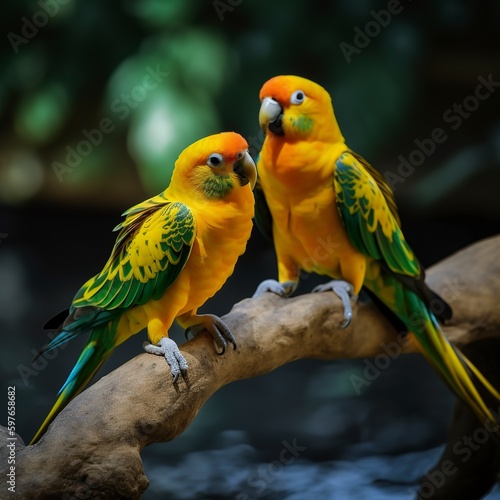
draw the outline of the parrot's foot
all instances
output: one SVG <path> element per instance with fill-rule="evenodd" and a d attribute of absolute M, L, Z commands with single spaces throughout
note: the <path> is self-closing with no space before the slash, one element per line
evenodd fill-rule
<path fill-rule="evenodd" d="M 187 362 L 180 352 L 180 351 L 176 343 L 168 337 L 163 337 L 156 345 L 146 342 L 142 343 L 146 352 L 160 356 L 164 356 L 170 368 L 174 383 L 178 380 L 180 373 L 184 374 L 187 372 L 188 366 Z"/>
<path fill-rule="evenodd" d="M 255 298 L 267 292 L 271 292 L 276 294 L 282 297 L 289 297 L 295 290 L 297 286 L 297 282 L 289 281 L 281 283 L 273 279 L 268 279 L 260 283 L 252 297 Z"/>
<path fill-rule="evenodd" d="M 342 301 L 344 309 L 344 321 L 341 326 L 345 328 L 350 324 L 352 317 L 351 297 L 355 301 L 357 300 L 357 296 L 353 292 L 353 288 L 351 284 L 342 280 L 333 280 L 328 283 L 316 286 L 312 291 L 314 293 L 329 291 L 333 291 Z"/>
<path fill-rule="evenodd" d="M 186 329 L 185 334 L 187 339 L 190 332 L 195 337 L 204 330 L 207 330 L 212 336 L 216 345 L 221 350 L 217 350 L 217 354 L 221 355 L 225 353 L 228 342 L 232 344 L 234 349 L 236 349 L 236 340 L 229 328 L 218 316 L 211 314 L 205 314 L 201 315 L 197 315 L 196 318 L 200 322 L 194 325 L 193 325 Z"/>

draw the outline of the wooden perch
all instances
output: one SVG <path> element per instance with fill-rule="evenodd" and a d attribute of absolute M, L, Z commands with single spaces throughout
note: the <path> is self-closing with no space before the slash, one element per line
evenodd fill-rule
<path fill-rule="evenodd" d="M 19 439 L 16 460 L 16 498 L 36 499 L 49 497 L 60 498 L 139 498 L 148 486 L 148 480 L 144 474 L 140 451 L 148 444 L 172 440 L 187 428 L 202 406 L 219 388 L 231 382 L 264 374 L 292 361 L 302 358 L 332 359 L 370 357 L 385 352 L 382 348 L 387 343 L 397 341 L 397 334 L 385 318 L 370 304 L 359 304 L 354 307 L 352 324 L 346 329 L 339 328 L 343 318 L 340 302 L 332 292 L 283 299 L 271 294 L 253 300 L 247 299 L 235 305 L 224 318 L 239 342 L 236 350 L 229 348 L 225 355 L 217 356 L 209 334 L 203 334 L 180 347 L 189 365 L 189 375 L 174 385 L 167 365 L 163 359 L 149 354 L 141 354 L 101 379 L 73 400 L 60 414 L 37 445 L 23 447 Z M 459 347 L 480 339 L 500 336 L 500 309 L 496 303 L 500 293 L 500 236 L 483 241 L 454 254 L 428 271 L 428 284 L 453 306 L 454 318 L 443 330 Z M 403 353 L 415 351 L 415 345 L 408 341 L 402 348 Z M 0 454 L 6 454 L 5 433 L 2 437 Z M 4 479 L 6 459 L 0 456 Z"/>

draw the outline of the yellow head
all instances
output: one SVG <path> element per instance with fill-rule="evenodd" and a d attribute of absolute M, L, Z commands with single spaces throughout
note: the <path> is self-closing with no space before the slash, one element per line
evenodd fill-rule
<path fill-rule="evenodd" d="M 330 95 L 323 87 L 307 79 L 296 76 L 287 75 L 285 76 L 276 76 L 265 83 L 260 92 L 261 105 L 259 119 L 261 127 L 268 137 L 281 138 L 286 141 L 311 140 L 317 140 L 327 142 L 345 142 L 341 133 L 335 117 Z"/>
<path fill-rule="evenodd" d="M 226 132 L 203 138 L 192 144 L 183 151 L 176 162 L 169 188 L 170 191 L 183 192 L 209 199 L 222 199 L 240 189 L 253 189 L 256 182 L 256 167 L 248 152 L 248 144 L 242 136 L 233 132 Z"/>

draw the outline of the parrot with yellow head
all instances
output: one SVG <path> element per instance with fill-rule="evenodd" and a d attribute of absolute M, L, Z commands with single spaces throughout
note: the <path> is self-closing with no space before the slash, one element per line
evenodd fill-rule
<path fill-rule="evenodd" d="M 404 237 L 393 193 L 382 175 L 361 156 L 347 146 L 336 119 L 330 95 L 323 87 L 305 78 L 290 75 L 274 77 L 265 83 L 260 92 L 261 105 L 259 119 L 265 138 L 257 162 L 259 178 L 255 192 L 256 206 L 256 223 L 273 241 L 277 258 L 278 280 L 266 280 L 260 284 L 254 296 L 270 291 L 286 298 L 295 291 L 302 271 L 331 277 L 333 281 L 317 287 L 314 292 L 333 291 L 341 298 L 344 308 L 344 326 L 348 325 L 352 317 L 351 298 L 355 298 L 363 287 L 379 303 L 396 315 L 416 341 L 422 353 L 456 395 L 470 407 L 482 422 L 495 420 L 482 395 L 487 395 L 498 401 L 500 395 L 470 361 L 446 339 L 437 320 L 444 321 L 452 316 L 451 307 L 426 286 L 424 270 Z"/>
<path fill-rule="evenodd" d="M 198 314 L 197 310 L 219 290 L 233 271 L 238 258 L 244 251 L 251 232 L 254 212 L 254 199 L 252 191 L 256 181 L 256 167 L 248 152 L 248 144 L 240 134 L 229 132 L 210 136 L 196 142 L 183 151 L 176 162 L 170 184 L 162 193 L 131 208 L 124 213 L 125 220 L 114 229 L 119 232 L 110 257 L 100 272 L 84 284 L 76 294 L 69 309 L 56 316 L 46 324 L 46 329 L 57 329 L 57 336 L 40 351 L 41 355 L 82 334 L 91 334 L 72 372 L 60 390 L 56 403 L 30 443 L 37 442 L 54 418 L 85 386 L 117 346 L 146 327 L 150 343 L 144 346 L 147 352 L 164 356 L 170 367 L 174 382 L 189 368 L 175 342 L 168 338 L 168 331 L 174 320 L 195 335 L 206 329 L 213 337 L 221 355 L 229 342 L 236 348 L 235 337 L 221 319 L 211 314 Z"/>

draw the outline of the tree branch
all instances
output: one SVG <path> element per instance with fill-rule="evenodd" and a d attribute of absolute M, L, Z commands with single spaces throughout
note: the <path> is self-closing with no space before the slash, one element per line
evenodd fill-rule
<path fill-rule="evenodd" d="M 224 319 L 237 338 L 238 348 L 234 351 L 230 347 L 224 356 L 215 355 L 210 335 L 204 334 L 184 344 L 181 349 L 189 365 L 189 374 L 174 385 L 167 365 L 161 358 L 147 354 L 141 354 L 101 379 L 74 399 L 58 416 L 37 445 L 23 447 L 19 439 L 16 460 L 16 498 L 74 497 L 79 498 L 139 498 L 148 486 L 140 455 L 140 450 L 148 444 L 172 440 L 187 428 L 202 406 L 216 391 L 227 383 L 268 373 L 282 365 L 301 358 L 333 359 L 371 357 L 383 352 L 382 346 L 390 342 L 400 342 L 404 353 L 416 351 L 415 343 L 397 340 L 397 334 L 387 320 L 370 304 L 361 303 L 354 306 L 352 324 L 345 330 L 339 326 L 343 318 L 341 304 L 332 292 L 283 299 L 272 294 L 238 303 Z M 500 311 L 495 302 L 500 293 L 500 236 L 483 241 L 454 254 L 431 269 L 428 274 L 428 284 L 452 305 L 455 316 L 444 329 L 447 336 L 460 346 L 482 339 L 500 336 Z M 2 430 L 0 453 L 6 454 L 6 432 Z M 4 479 L 6 457 L 1 457 Z"/>

